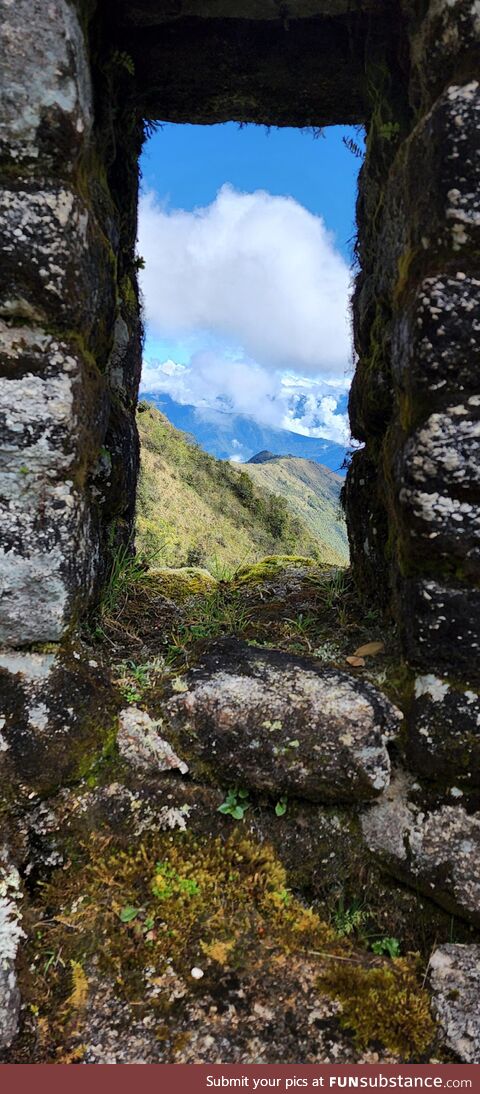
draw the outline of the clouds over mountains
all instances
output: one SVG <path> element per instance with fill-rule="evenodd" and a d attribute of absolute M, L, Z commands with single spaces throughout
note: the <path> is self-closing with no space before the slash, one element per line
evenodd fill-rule
<path fill-rule="evenodd" d="M 144 373 L 144 389 L 167 391 L 178 401 L 208 406 L 224 402 L 229 409 L 252 415 L 262 422 L 345 442 L 347 433 L 341 398 L 347 387 L 351 356 L 348 315 L 350 271 L 323 222 L 291 198 L 272 195 L 263 191 L 242 194 L 225 184 L 211 205 L 190 212 L 162 207 L 151 193 L 142 197 L 138 248 L 147 263 L 141 281 L 149 335 Z M 155 358 L 155 339 L 183 345 L 182 367 Z"/>

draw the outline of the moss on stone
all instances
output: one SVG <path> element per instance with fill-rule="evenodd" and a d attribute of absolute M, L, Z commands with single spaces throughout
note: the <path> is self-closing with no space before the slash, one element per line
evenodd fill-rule
<path fill-rule="evenodd" d="M 204 973 L 203 984 L 212 989 L 227 969 L 236 976 L 250 975 L 262 960 L 327 947 L 335 953 L 339 943 L 332 928 L 288 891 L 285 871 L 272 849 L 236 832 L 224 840 L 178 832 L 149 835 L 141 845 L 126 851 L 113 847 L 110 839 L 97 836 L 83 845 L 76 841 L 68 870 L 57 871 L 52 881 L 41 889 L 41 900 L 32 910 L 39 929 L 27 945 L 24 992 L 38 1008 L 40 1021 L 57 1047 L 68 1036 L 72 1015 L 72 969 L 83 968 L 87 987 L 92 965 L 122 999 L 144 1006 L 152 1004 L 151 987 L 166 977 L 183 977 L 187 994 L 191 968 L 199 965 Z M 155 1005 L 167 1018 L 170 1010 L 168 992 L 159 994 Z M 45 953 L 62 953 L 62 962 L 45 968 Z M 82 1021 L 77 1007 L 76 1022 Z"/>
<path fill-rule="evenodd" d="M 252 565 L 240 567 L 235 574 L 235 584 L 240 585 L 254 585 L 276 577 L 284 571 L 295 569 L 307 569 L 318 566 L 317 562 L 311 558 L 293 555 L 266 556 L 267 557 Z"/>
<path fill-rule="evenodd" d="M 379 967 L 367 967 L 337 964 L 320 978 L 320 986 L 330 991 L 342 1004 L 341 1022 L 343 1026 L 354 1031 L 358 1046 L 364 1047 L 373 1042 L 379 1042 L 392 1052 L 404 1058 L 417 1058 L 425 1054 L 434 1041 L 435 1027 L 430 1011 L 430 999 L 419 978 L 415 960 L 411 958 L 399 958 Z"/>
<path fill-rule="evenodd" d="M 151 570 L 147 576 L 144 585 L 147 594 L 155 595 L 161 595 L 177 603 L 181 604 L 193 597 L 207 595 L 215 590 L 218 583 L 206 569 L 194 567 L 186 567 L 184 568 L 162 568 Z"/>

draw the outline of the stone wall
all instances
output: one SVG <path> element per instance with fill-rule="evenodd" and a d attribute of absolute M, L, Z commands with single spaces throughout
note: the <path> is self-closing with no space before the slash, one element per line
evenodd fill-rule
<path fill-rule="evenodd" d="M 347 505 L 355 575 L 367 599 L 378 599 L 379 579 L 382 604 L 398 624 L 411 676 L 405 695 L 410 720 L 405 752 L 414 769 L 427 778 L 462 787 L 465 794 L 478 785 L 479 721 L 479 526 L 478 447 L 480 433 L 478 384 L 479 252 L 480 111 L 479 58 L 480 14 L 477 4 L 433 2 L 427 5 L 403 4 L 410 55 L 400 48 L 394 67 L 373 56 L 369 88 L 372 111 L 358 204 L 360 273 L 355 294 L 355 336 L 359 359 L 350 402 L 353 433 L 366 445 L 354 458 L 347 485 Z"/>
<path fill-rule="evenodd" d="M 354 297 L 355 342 L 359 360 L 350 401 L 352 430 L 364 446 L 353 458 L 345 490 L 354 579 L 365 601 L 394 623 L 402 650 L 394 669 L 406 727 L 380 745 L 389 771 L 373 804 L 321 790 L 319 810 L 329 838 L 319 870 L 332 858 L 332 874 L 363 871 L 366 858 L 469 922 L 478 924 L 479 770 L 479 406 L 477 376 L 480 325 L 479 200 L 479 0 L 306 0 L 299 5 L 268 0 L 246 0 L 235 7 L 221 0 L 171 5 L 158 0 L 0 0 L 2 19 L 0 154 L 0 229 L 4 263 L 0 297 L 0 500 L 2 507 L 0 562 L 0 782 L 5 892 L 22 899 L 16 865 L 31 869 L 45 797 L 59 790 L 53 811 L 60 832 L 65 809 L 91 815 L 64 786 L 106 804 L 135 794 L 114 781 L 93 791 L 95 762 L 113 751 L 120 697 L 108 678 L 108 658 L 82 643 L 77 634 L 98 601 L 114 551 L 130 549 L 138 459 L 135 413 L 142 340 L 135 253 L 138 161 L 147 118 L 208 123 L 225 120 L 313 126 L 366 121 L 368 136 L 358 201 L 358 277 Z M 0 1045 L 9 1043 L 16 1029 L 19 1002 L 12 971 L 19 936 L 15 917 L 12 957 L 0 972 L 12 987 L 8 1015 L 0 1013 Z M 137 800 L 163 800 L 159 771 Z M 129 829 L 131 819 L 122 804 L 119 830 Z M 202 796 L 201 775 L 190 786 Z M 44 853 L 42 869 L 57 862 Z"/>
<path fill-rule="evenodd" d="M 140 362 L 139 325 L 134 259 L 137 158 L 141 142 L 136 112 L 129 103 L 128 72 L 96 26 L 97 48 L 94 66 L 89 57 L 87 11 L 62 0 L 50 3 L 2 0 L 2 120 L 0 134 L 0 218 L 4 264 L 0 300 L 2 360 L 1 406 L 2 438 L 0 460 L 2 516 L 0 642 L 19 646 L 60 640 L 83 612 L 103 571 L 106 545 L 130 535 L 138 449 L 130 411 L 136 396 Z"/>

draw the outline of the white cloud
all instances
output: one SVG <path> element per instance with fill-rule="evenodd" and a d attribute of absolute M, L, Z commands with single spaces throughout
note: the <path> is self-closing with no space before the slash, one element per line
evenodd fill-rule
<path fill-rule="evenodd" d="M 289 429 L 307 436 L 323 438 L 342 444 L 349 444 L 349 431 L 345 406 L 345 397 L 348 384 L 345 380 L 325 380 L 319 376 L 302 377 L 291 372 L 269 371 L 250 361 L 237 358 L 232 360 L 210 352 L 194 353 L 188 366 L 169 361 L 145 361 L 141 389 L 146 393 L 167 393 L 177 402 L 196 406 L 204 418 L 214 419 L 222 410 L 249 416 L 260 423 L 272 427 Z"/>
<path fill-rule="evenodd" d="M 347 264 L 335 248 L 334 240 L 320 217 L 315 216 L 290 197 L 273 196 L 266 192 L 242 193 L 225 184 L 211 205 L 188 212 L 163 207 L 151 192 L 141 199 L 138 248 L 147 265 L 141 276 L 148 328 L 152 336 L 173 338 L 198 331 L 211 332 L 237 349 L 241 362 L 210 357 L 211 372 L 223 368 L 224 384 L 235 389 L 238 399 L 248 357 L 252 360 L 251 375 L 259 398 L 262 394 L 267 370 L 290 370 L 326 378 L 344 376 L 350 360 L 348 309 L 350 276 Z M 204 368 L 197 359 L 195 367 Z"/>

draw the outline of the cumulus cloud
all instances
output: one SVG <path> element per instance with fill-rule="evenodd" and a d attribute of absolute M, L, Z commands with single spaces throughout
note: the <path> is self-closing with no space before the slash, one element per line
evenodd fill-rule
<path fill-rule="evenodd" d="M 146 393 L 166 393 L 178 403 L 194 405 L 205 419 L 214 420 L 217 415 L 225 412 L 246 415 L 267 426 L 288 429 L 303 435 L 327 439 L 342 444 L 349 444 L 349 431 L 345 408 L 347 383 L 344 379 L 326 381 L 319 377 L 302 377 L 291 372 L 287 373 L 268 370 L 251 361 L 238 358 L 229 359 L 211 352 L 195 353 L 187 366 L 168 360 L 163 362 L 145 361 L 141 389 Z"/>
<path fill-rule="evenodd" d="M 288 370 L 328 378 L 344 376 L 350 357 L 348 310 L 350 274 L 346 263 L 335 247 L 334 239 L 323 222 L 290 197 L 274 196 L 266 192 L 242 193 L 225 184 L 209 206 L 189 212 L 164 207 L 151 192 L 141 199 L 138 247 L 147 264 L 141 276 L 148 328 L 153 336 L 174 338 L 191 332 L 210 331 L 235 348 L 242 359 L 250 359 L 255 382 L 261 390 L 266 370 Z M 240 377 L 236 360 L 221 361 L 226 382 L 237 389 Z M 214 371 L 219 362 L 211 359 L 208 366 Z M 195 367 L 203 367 L 197 359 Z"/>

